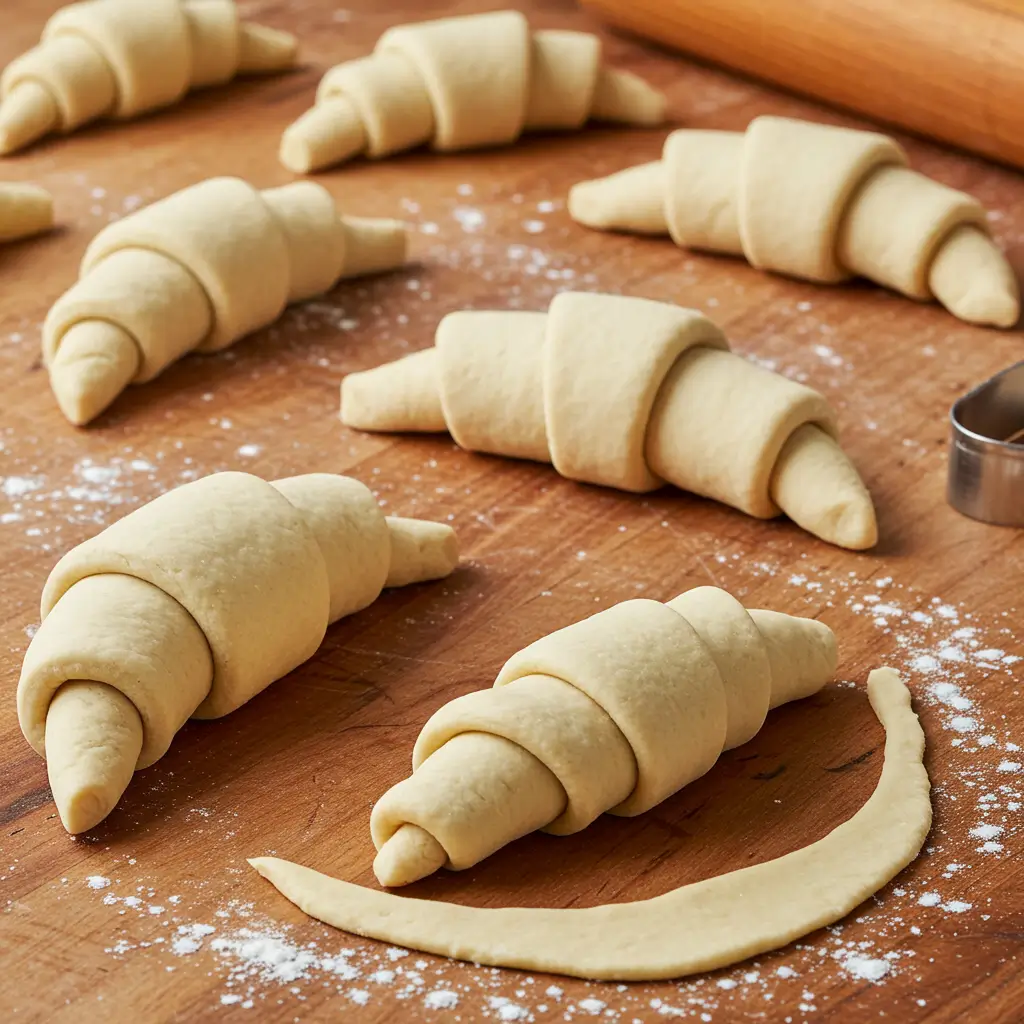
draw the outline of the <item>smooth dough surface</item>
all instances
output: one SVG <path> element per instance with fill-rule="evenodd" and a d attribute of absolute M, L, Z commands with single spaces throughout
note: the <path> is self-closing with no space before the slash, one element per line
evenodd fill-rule
<path fill-rule="evenodd" d="M 635 75 L 603 66 L 600 40 L 594 34 L 560 30 L 531 31 L 524 15 L 509 9 L 391 27 L 380 37 L 372 55 L 340 64 L 327 72 L 318 87 L 316 105 L 286 130 L 281 144 L 281 161 L 291 170 L 305 174 L 363 153 L 376 159 L 426 143 L 441 152 L 513 143 L 527 129 L 578 129 L 590 118 L 653 126 L 664 119 L 665 98 Z"/>
<path fill-rule="evenodd" d="M 566 292 L 555 296 L 547 313 L 512 311 L 460 311 L 446 315 L 437 328 L 435 347 L 368 371 L 348 375 L 341 384 L 341 419 L 347 425 L 366 430 L 448 431 L 461 446 L 470 450 L 549 462 L 568 479 L 646 493 L 668 482 L 766 519 L 783 511 L 807 530 L 836 544 L 857 549 L 873 546 L 878 536 L 873 505 L 857 471 L 838 443 L 835 414 L 822 394 L 731 353 L 721 329 L 697 311 L 638 297 Z"/>
<path fill-rule="evenodd" d="M 723 967 L 778 947 L 840 919 L 881 888 L 917 856 L 931 824 L 929 781 L 923 762 L 925 739 L 907 690 L 895 670 L 879 668 L 869 676 L 867 695 L 886 733 L 884 762 L 878 786 L 860 811 L 821 840 L 779 858 L 682 887 L 650 900 L 577 909 L 484 909 L 405 898 L 360 887 L 277 858 L 254 858 L 249 863 L 304 912 L 334 927 L 401 946 L 483 964 L 609 980 L 650 980 L 672 978 Z"/>
<path fill-rule="evenodd" d="M 294 36 L 241 21 L 233 0 L 84 0 L 58 8 L 45 25 L 40 43 L 11 62 L 0 75 L 0 154 L 14 152 L 49 132 L 68 132 L 100 117 L 125 119 L 177 103 L 189 90 L 225 83 L 239 74 L 279 71 L 294 65 L 297 47 Z"/>
<path fill-rule="evenodd" d="M 493 687 L 458 697 L 439 708 L 424 725 L 414 747 L 412 775 L 391 787 L 375 804 L 369 822 L 378 855 L 374 868 L 382 885 L 404 884 L 443 865 L 456 869 L 467 868 L 536 828 L 563 835 L 583 829 L 603 813 L 634 817 L 650 809 L 711 769 L 723 750 L 747 742 L 760 729 L 770 708 L 812 694 L 835 675 L 836 645 L 831 629 L 818 621 L 757 609 L 749 610 L 720 588 L 699 586 L 665 603 L 644 599 L 626 601 L 552 633 L 514 654 L 502 668 Z M 425 849 L 436 849 L 420 864 Z M 437 843 L 432 848 L 420 831 Z"/>
<path fill-rule="evenodd" d="M 407 232 L 399 221 L 343 217 L 329 192 L 312 181 L 260 191 L 238 178 L 213 178 L 180 191 L 104 228 L 91 242 L 82 261 L 79 281 L 53 304 L 43 326 L 43 353 L 55 394 L 65 414 L 76 424 L 88 422 L 129 384 L 149 381 L 188 351 L 218 351 L 277 319 L 287 305 L 330 290 L 340 279 L 389 269 L 405 261 Z"/>
<path fill-rule="evenodd" d="M 985 211 L 977 200 L 907 168 L 908 156 L 894 140 L 881 134 L 764 115 L 751 121 L 745 132 L 680 129 L 667 137 L 662 160 L 575 185 L 569 195 L 569 214 L 587 226 L 649 234 L 669 233 L 678 246 L 743 255 L 755 266 L 812 281 L 837 282 L 856 274 L 918 300 L 936 299 L 956 315 L 970 322 L 1010 327 L 1019 317 L 1019 288 L 1011 266 L 988 234 Z"/>
<path fill-rule="evenodd" d="M 43 189 L 32 185 L 16 183 L 0 183 L 0 242 L 11 241 L 48 231 L 54 224 L 52 196 Z"/>
<path fill-rule="evenodd" d="M 443 524 L 385 517 L 371 491 L 357 480 L 329 474 L 311 474 L 268 482 L 245 473 L 216 473 L 164 494 L 66 553 L 49 574 L 41 600 L 42 622 L 25 655 L 17 692 L 19 723 L 32 748 L 47 758 L 55 797 L 64 825 L 74 833 L 93 827 L 113 807 L 132 774 L 161 758 L 188 717 L 214 718 L 229 713 L 313 655 L 330 623 L 372 604 L 383 588 L 448 576 L 459 559 L 453 530 Z"/>

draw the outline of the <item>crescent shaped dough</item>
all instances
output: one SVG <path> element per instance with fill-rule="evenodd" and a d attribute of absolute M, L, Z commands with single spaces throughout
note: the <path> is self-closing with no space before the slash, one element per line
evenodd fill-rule
<path fill-rule="evenodd" d="M 667 303 L 621 296 L 566 292 L 554 297 L 548 313 L 463 311 L 447 315 L 436 330 L 436 347 L 343 379 L 340 417 L 347 426 L 376 431 L 447 431 L 466 449 L 552 463 L 558 472 L 571 479 L 638 492 L 649 491 L 667 482 L 766 519 L 783 512 L 814 535 L 844 547 L 863 550 L 878 540 L 873 503 L 857 471 L 839 445 L 834 413 L 823 395 L 732 354 L 721 331 L 702 314 Z"/>
<path fill-rule="evenodd" d="M 148 382 L 188 351 L 215 352 L 275 320 L 287 305 L 330 290 L 340 279 L 387 270 L 405 262 L 406 232 L 402 222 L 341 216 L 329 191 L 308 181 L 261 191 L 237 178 L 215 178 L 193 185 L 104 228 L 89 244 L 82 262 L 80 279 L 51 307 L 43 327 L 43 356 L 57 402 L 69 421 L 82 426 L 100 414 L 129 384 Z"/>
<path fill-rule="evenodd" d="M 1020 315 L 1019 288 L 1012 268 L 987 232 L 985 211 L 978 201 L 908 168 L 908 156 L 893 139 L 880 134 L 765 115 L 752 121 L 745 132 L 679 130 L 667 137 L 662 159 L 572 187 L 568 211 L 577 222 L 599 229 L 670 235 L 680 247 L 744 255 L 755 267 L 827 284 L 858 275 L 920 301 L 936 299 L 958 318 L 973 323 L 1011 328 Z"/>
<path fill-rule="evenodd" d="M 657 980 L 717 969 L 781 946 L 845 916 L 917 857 L 931 824 L 929 781 L 923 762 L 925 740 L 907 690 L 895 670 L 879 669 L 869 675 L 867 695 L 886 732 L 884 766 L 876 789 L 860 811 L 819 841 L 779 858 L 682 887 L 649 900 L 577 909 L 483 909 L 403 897 L 359 887 L 275 857 L 250 859 L 252 866 L 306 914 L 346 931 L 398 945 L 476 963 L 605 980 Z"/>
<path fill-rule="evenodd" d="M 42 623 L 26 652 L 18 687 L 18 719 L 29 744 L 47 760 L 51 788 L 64 826 L 72 833 L 89 830 L 111 811 L 134 773 L 161 758 L 188 717 L 213 718 L 230 713 L 315 653 L 329 624 L 374 602 L 382 588 L 445 577 L 459 559 L 454 534 L 446 525 L 384 516 L 370 490 L 356 480 L 324 473 L 268 482 L 242 472 L 214 474 L 166 493 L 65 554 L 49 574 L 41 600 Z"/>
<path fill-rule="evenodd" d="M 0 183 L 0 242 L 12 241 L 48 231 L 53 227 L 54 222 L 52 197 L 47 191 L 36 186 L 17 183 Z"/>
<path fill-rule="evenodd" d="M 589 119 L 655 126 L 664 121 L 665 98 L 635 75 L 602 66 L 600 39 L 593 34 L 558 30 L 532 32 L 523 14 L 511 10 L 442 19 L 394 27 L 382 34 L 371 56 L 342 63 L 328 71 L 318 87 L 316 105 L 285 131 L 280 152 L 282 164 L 297 173 L 310 173 L 363 154 L 377 159 L 427 143 L 444 152 L 514 143 L 523 131 L 542 129 L 578 129 Z"/>
<path fill-rule="evenodd" d="M 234 0 L 87 0 L 60 8 L 44 26 L 40 43 L 10 63 L 0 75 L 0 154 L 10 154 L 53 132 L 67 133 L 100 117 L 127 119 L 177 103 L 189 90 L 222 84 L 241 74 L 270 73 L 293 67 L 298 44 L 291 35 L 239 20 Z"/>
<path fill-rule="evenodd" d="M 814 693 L 835 673 L 836 647 L 832 630 L 817 621 L 761 610 L 748 611 L 724 590 L 703 586 L 663 604 L 653 600 L 629 600 L 534 642 L 508 660 L 491 689 L 468 694 L 444 705 L 427 721 L 414 746 L 412 775 L 391 788 L 373 807 L 370 830 L 379 853 L 374 865 L 379 882 L 389 886 L 408 884 L 441 867 L 469 868 L 517 838 L 539 828 L 561 836 L 581 830 L 605 812 L 630 817 L 645 812 L 709 771 L 723 751 L 747 742 L 759 731 L 770 708 Z"/>

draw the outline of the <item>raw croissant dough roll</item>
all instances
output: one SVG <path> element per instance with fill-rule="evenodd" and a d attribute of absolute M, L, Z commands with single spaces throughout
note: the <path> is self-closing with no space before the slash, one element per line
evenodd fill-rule
<path fill-rule="evenodd" d="M 47 231 L 53 227 L 53 203 L 51 195 L 43 189 L 32 185 L 16 183 L 0 183 L 0 242 L 12 241 Z"/>
<path fill-rule="evenodd" d="M 11 62 L 0 76 L 0 154 L 11 153 L 52 132 L 69 132 L 101 117 L 125 119 L 177 103 L 189 90 L 225 83 L 239 74 L 270 73 L 294 66 L 297 47 L 292 35 L 240 21 L 234 0 L 87 0 L 60 8 L 45 25 L 40 44 Z"/>
<path fill-rule="evenodd" d="M 564 836 L 583 829 L 604 812 L 628 816 L 643 813 L 708 771 L 722 752 L 747 742 L 760 730 L 769 709 L 818 691 L 833 675 L 837 660 L 832 630 L 817 621 L 761 610 L 748 611 L 724 590 L 702 586 L 664 604 L 650 600 L 630 600 L 545 637 L 517 653 L 505 664 L 492 688 L 456 698 L 433 715 L 419 735 L 413 752 L 413 774 L 383 795 L 371 813 L 371 831 L 378 853 L 373 869 L 383 886 L 405 885 L 442 867 L 466 869 L 515 839 L 537 829 Z"/>
<path fill-rule="evenodd" d="M 643 493 L 668 482 L 763 518 L 784 512 L 805 529 L 830 542 L 854 549 L 870 548 L 878 539 L 873 504 L 856 470 L 837 442 L 834 413 L 822 395 L 731 353 L 722 332 L 699 312 L 645 299 L 582 293 L 561 293 L 545 313 L 462 311 L 445 316 L 437 330 L 436 347 L 344 379 L 341 390 L 341 421 L 359 429 L 389 431 L 448 431 L 466 449 L 550 462 L 564 477 Z"/>
<path fill-rule="evenodd" d="M 111 811 L 134 773 L 160 759 L 188 717 L 213 718 L 228 714 L 314 654 L 329 624 L 373 603 L 383 588 L 443 577 L 458 563 L 457 545 L 451 528 L 437 523 L 383 516 L 370 490 L 354 479 L 326 474 L 310 474 L 269 483 L 243 472 L 218 473 L 166 493 L 67 553 L 52 570 L 41 597 L 42 624 L 28 647 L 17 691 L 20 727 L 34 750 L 46 757 L 51 788 L 64 826 L 72 834 L 92 828 Z"/>
<path fill-rule="evenodd" d="M 185 189 L 106 227 L 94 238 L 83 257 L 80 280 L 53 305 L 43 327 L 43 355 L 58 404 L 71 422 L 83 426 L 100 413 L 131 383 L 150 381 L 186 352 L 215 352 L 275 320 L 287 305 L 330 290 L 339 279 L 394 268 L 405 261 L 406 235 L 402 222 L 340 216 L 329 192 L 312 181 L 259 191 L 238 178 L 214 178 Z"/>
<path fill-rule="evenodd" d="M 575 220 L 590 227 L 670 235 L 679 246 L 744 255 L 754 266 L 813 281 L 835 283 L 857 274 L 917 300 L 936 299 L 956 316 L 971 323 L 1012 327 L 1019 317 L 1019 288 L 1012 269 L 987 232 L 985 211 L 978 201 L 907 168 L 908 156 L 894 140 L 884 135 L 765 115 L 752 121 L 745 133 L 680 129 L 667 138 L 662 159 L 572 187 L 568 209 Z"/>
<path fill-rule="evenodd" d="M 451 151 L 513 143 L 525 131 L 540 129 L 579 129 L 588 119 L 656 126 L 664 121 L 665 97 L 633 74 L 602 66 L 600 38 L 588 33 L 561 30 L 531 32 L 525 17 L 517 11 L 500 11 L 393 27 L 384 33 L 370 56 L 341 64 L 328 71 L 319 85 L 315 106 L 285 131 L 280 152 L 283 165 L 298 173 L 309 173 L 363 154 L 376 159 L 429 142 L 437 151 Z"/>
<path fill-rule="evenodd" d="M 647 899 L 568 909 L 521 907 L 481 908 L 407 897 L 354 885 L 275 857 L 252 858 L 249 863 L 302 911 L 332 926 L 395 945 L 475 963 L 617 981 L 666 979 L 721 968 L 779 947 L 839 920 L 883 887 L 918 855 L 931 825 L 930 782 L 924 765 L 925 737 L 905 685 L 893 669 L 877 669 L 868 676 L 868 698 L 885 731 L 884 760 L 878 784 L 864 806 L 823 838 L 782 856 L 691 883 Z"/>

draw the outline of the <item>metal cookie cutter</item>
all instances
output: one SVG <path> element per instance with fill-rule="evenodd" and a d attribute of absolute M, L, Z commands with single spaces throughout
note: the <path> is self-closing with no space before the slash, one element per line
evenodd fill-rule
<path fill-rule="evenodd" d="M 1024 361 L 998 374 L 962 397 L 953 405 L 950 414 L 952 432 L 948 482 L 948 501 L 955 509 L 972 518 L 999 525 L 1024 526 Z"/>

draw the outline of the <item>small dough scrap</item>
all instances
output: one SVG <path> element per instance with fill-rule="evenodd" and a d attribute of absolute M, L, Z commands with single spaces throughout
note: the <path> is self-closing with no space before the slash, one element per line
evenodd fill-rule
<path fill-rule="evenodd" d="M 280 148 L 281 163 L 296 173 L 310 173 L 364 154 L 376 159 L 428 143 L 436 150 L 446 152 L 514 143 L 525 130 L 579 129 L 589 119 L 650 126 L 664 122 L 666 98 L 634 74 L 604 67 L 599 37 L 589 33 L 559 30 L 531 31 L 523 14 L 508 10 L 394 26 L 381 35 L 372 55 L 338 65 L 327 72 L 317 90 L 316 104 L 285 131 Z"/>
<path fill-rule="evenodd" d="M 784 512 L 815 536 L 858 551 L 878 541 L 874 507 L 859 474 L 838 443 L 835 413 L 821 394 L 730 353 L 722 331 L 699 312 L 660 302 L 624 296 L 566 292 L 555 296 L 548 312 L 461 311 L 447 315 L 437 327 L 435 347 L 371 370 L 346 376 L 341 385 L 341 420 L 347 425 L 362 430 L 448 432 L 465 449 L 551 463 L 569 479 L 647 493 L 667 482 L 766 519 Z"/>
<path fill-rule="evenodd" d="M 298 45 L 291 35 L 240 20 L 233 0 L 84 0 L 59 8 L 44 26 L 40 43 L 11 62 L 0 75 L 0 155 L 12 153 L 49 134 L 68 132 L 100 118 L 126 119 L 176 104 L 189 90 L 222 84 L 241 74 L 273 73 L 294 67 Z"/>
<path fill-rule="evenodd" d="M 816 842 L 781 857 L 684 886 L 648 900 L 575 909 L 479 908 L 408 898 L 364 888 L 275 857 L 252 858 L 250 864 L 303 912 L 334 927 L 392 944 L 475 963 L 612 981 L 662 980 L 718 969 L 779 947 L 837 921 L 883 887 L 917 857 L 931 825 L 930 783 L 923 763 L 925 738 L 906 687 L 893 669 L 877 669 L 869 675 L 867 696 L 886 733 L 884 765 L 874 793 L 855 815 Z"/>
<path fill-rule="evenodd" d="M 956 316 L 970 323 L 1003 327 L 1016 325 L 1020 311 L 1019 287 L 1011 266 L 988 234 L 985 211 L 978 201 L 908 168 L 906 152 L 892 139 L 881 134 L 764 115 L 751 121 L 745 132 L 678 130 L 667 137 L 662 160 L 575 185 L 569 195 L 569 212 L 576 221 L 596 229 L 670 235 L 679 247 L 744 255 L 753 266 L 813 281 L 834 282 L 858 275 L 920 301 L 937 300 Z"/>
<path fill-rule="evenodd" d="M 0 242 L 8 242 L 49 231 L 54 225 L 53 203 L 52 196 L 45 190 L 34 185 L 15 183 L 0 183 Z"/>
<path fill-rule="evenodd" d="M 211 475 L 166 493 L 66 553 L 48 576 L 41 602 L 42 623 L 26 652 L 18 687 L 18 721 L 31 746 L 47 759 L 55 799 L 64 825 L 74 833 L 92 828 L 114 807 L 133 773 L 160 759 L 187 718 L 214 718 L 228 714 L 311 657 L 330 623 L 372 604 L 385 586 L 400 586 L 449 575 L 459 561 L 454 532 L 443 524 L 385 517 L 369 489 L 354 479 L 328 474 L 310 474 L 269 483 L 248 474 L 232 472 Z"/>
<path fill-rule="evenodd" d="M 43 355 L 58 404 L 71 422 L 82 426 L 97 416 L 130 384 L 150 381 L 187 352 L 217 352 L 278 318 L 287 304 L 302 301 L 332 289 L 339 280 L 390 269 L 406 261 L 406 230 L 400 221 L 341 216 L 330 193 L 318 184 L 303 182 L 261 191 L 237 178 L 214 178 L 182 190 L 103 229 L 90 243 L 83 259 L 80 279 L 51 307 L 43 327 Z"/>

